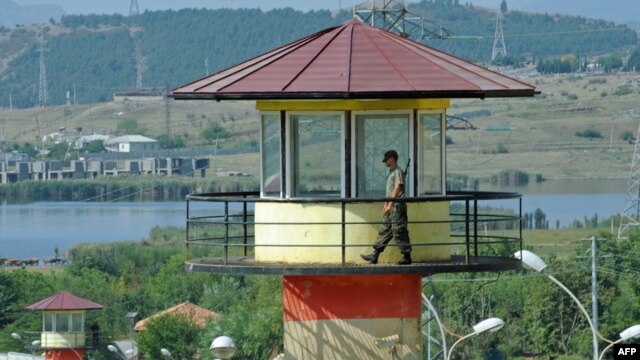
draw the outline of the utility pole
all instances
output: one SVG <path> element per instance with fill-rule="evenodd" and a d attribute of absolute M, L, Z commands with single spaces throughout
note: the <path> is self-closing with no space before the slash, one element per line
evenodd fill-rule
<path fill-rule="evenodd" d="M 631 228 L 640 226 L 640 140 L 640 123 L 639 125 L 635 145 L 631 168 L 627 186 L 627 194 L 624 208 L 620 215 L 620 221 L 617 238 L 618 240 L 625 239 Z"/>
<path fill-rule="evenodd" d="M 74 106 L 77 105 L 76 98 L 76 86 L 74 82 L 73 87 L 73 104 Z"/>
<path fill-rule="evenodd" d="M 40 57 L 40 68 L 39 91 L 39 107 L 46 107 L 48 102 L 47 81 L 46 69 L 45 62 L 45 46 L 44 31 L 41 31 L 40 36 L 40 45 L 39 49 Z"/>
<path fill-rule="evenodd" d="M 502 12 L 499 8 L 496 14 L 496 26 L 493 46 L 491 60 L 492 64 L 500 53 L 505 58 L 507 54 L 506 47 L 504 37 L 502 22 Z"/>
<path fill-rule="evenodd" d="M 166 83 L 165 86 L 164 96 L 165 108 L 165 121 L 167 139 L 168 137 L 170 140 L 171 134 L 171 123 L 170 102 L 170 92 L 168 83 Z"/>
<path fill-rule="evenodd" d="M 607 239 L 597 238 L 593 236 L 588 239 L 581 239 L 581 241 L 591 241 L 591 246 L 585 255 L 577 257 L 578 259 L 591 258 L 592 284 L 592 289 L 591 293 L 592 301 L 592 323 L 597 332 L 599 326 L 598 321 L 597 278 L 597 258 L 602 258 L 611 257 L 611 255 L 607 255 L 597 256 L 597 241 L 603 241 Z M 598 342 L 598 338 L 596 334 L 593 334 L 593 359 L 598 360 L 599 355 Z M 590 251 L 591 255 L 587 255 Z"/>
<path fill-rule="evenodd" d="M 137 0 L 131 0 L 129 16 L 135 16 L 139 15 L 139 9 Z"/>
<path fill-rule="evenodd" d="M 12 94 L 9 94 L 9 110 L 12 111 L 13 109 L 12 98 Z"/>
<path fill-rule="evenodd" d="M 208 76 L 210 74 L 209 71 L 209 66 L 208 59 L 209 61 L 208 56 L 206 59 L 205 57 L 205 61 L 204 59 L 206 73 L 205 76 Z"/>

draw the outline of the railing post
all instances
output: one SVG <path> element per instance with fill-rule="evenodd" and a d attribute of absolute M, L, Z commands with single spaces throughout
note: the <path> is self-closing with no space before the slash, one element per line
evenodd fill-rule
<path fill-rule="evenodd" d="M 478 202 L 477 198 L 478 197 L 474 198 L 474 221 L 473 219 L 474 227 L 474 256 L 478 258 Z"/>
<path fill-rule="evenodd" d="M 186 205 L 186 230 L 185 234 L 186 234 L 185 242 L 187 255 L 187 260 L 189 257 L 189 238 L 190 220 L 189 222 L 190 216 L 190 201 L 188 197 L 187 196 Z"/>
<path fill-rule="evenodd" d="M 229 204 L 228 200 L 225 200 L 224 205 L 224 222 L 225 226 L 224 245 L 223 244 L 224 252 L 224 265 L 227 266 L 228 264 L 228 250 L 229 228 L 229 218 L 228 214 L 229 208 Z"/>
<path fill-rule="evenodd" d="M 470 208 L 469 199 L 465 199 L 465 217 L 466 247 L 466 252 L 465 256 L 466 260 L 466 264 L 469 264 L 470 248 Z"/>
<path fill-rule="evenodd" d="M 342 199 L 341 206 L 341 230 L 342 228 L 341 235 L 341 254 L 342 266 L 345 266 L 346 262 L 346 223 L 345 225 L 346 217 L 345 210 L 346 206 L 346 202 Z"/>
<path fill-rule="evenodd" d="M 522 253 L 523 247 L 523 233 L 522 229 L 523 225 L 522 210 L 522 198 L 520 195 L 519 200 L 519 223 L 518 221 L 519 227 L 519 244 L 520 250 Z"/>
<path fill-rule="evenodd" d="M 247 196 L 245 195 L 242 197 L 244 198 L 243 205 L 243 253 L 245 257 L 248 255 L 247 248 L 247 241 L 248 243 L 247 236 L 247 231 L 248 227 L 247 223 L 248 219 L 247 212 Z"/>

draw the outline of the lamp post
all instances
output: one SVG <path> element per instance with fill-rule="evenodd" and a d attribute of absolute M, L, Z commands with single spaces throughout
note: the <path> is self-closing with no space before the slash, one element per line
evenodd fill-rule
<path fill-rule="evenodd" d="M 19 341 L 23 343 L 24 347 L 31 352 L 32 358 L 35 358 L 35 349 L 39 347 L 41 343 L 41 341 L 39 340 L 35 340 L 30 343 L 30 344 L 25 340 L 24 340 L 20 334 L 14 332 L 10 334 L 12 338 Z"/>
<path fill-rule="evenodd" d="M 123 353 L 114 345 L 111 344 L 107 346 L 107 348 L 109 351 L 117 354 L 125 360 L 129 360 L 128 359 L 125 354 L 121 354 Z"/>
<path fill-rule="evenodd" d="M 640 337 L 640 325 L 635 325 L 626 329 L 620 333 L 620 339 L 617 340 L 611 343 L 603 349 L 604 350 L 600 353 L 599 360 L 603 360 L 605 352 L 609 349 L 614 345 L 619 343 L 633 338 Z"/>
<path fill-rule="evenodd" d="M 423 303 L 427 306 L 429 310 L 433 315 L 436 321 L 439 328 L 441 334 L 443 358 L 448 360 L 448 351 L 446 343 L 446 337 L 445 333 L 444 326 L 437 311 L 435 307 L 427 296 L 422 292 L 422 297 Z"/>
<path fill-rule="evenodd" d="M 161 348 L 160 351 L 162 355 L 169 358 L 173 360 L 175 360 L 172 355 L 172 354 L 169 350 L 165 348 Z"/>
<path fill-rule="evenodd" d="M 549 274 L 545 274 L 549 279 L 555 283 L 571 297 L 585 316 L 587 320 L 593 335 L 594 353 L 594 360 L 597 360 L 597 352 L 594 350 L 597 349 L 598 338 L 599 338 L 611 344 L 613 342 L 603 337 L 599 332 L 598 332 L 593 323 L 590 316 L 577 297 L 563 284 L 553 276 Z M 527 250 L 514 252 L 514 257 L 520 259 L 525 266 L 534 270 L 540 273 L 547 267 L 547 264 L 537 255 Z"/>
<path fill-rule="evenodd" d="M 466 335 L 459 339 L 452 345 L 446 358 L 446 360 L 450 360 L 453 350 L 457 344 L 466 339 L 475 335 L 479 335 L 479 334 L 487 331 L 492 332 L 498 331 L 500 329 L 504 326 L 504 320 L 495 317 L 493 318 L 486 319 L 477 324 L 473 326 L 474 331 L 471 333 Z"/>
<path fill-rule="evenodd" d="M 224 360 L 231 359 L 235 353 L 236 349 L 235 343 L 230 337 L 226 336 L 221 336 L 214 339 L 211 345 L 210 349 L 212 353 L 217 359 Z"/>

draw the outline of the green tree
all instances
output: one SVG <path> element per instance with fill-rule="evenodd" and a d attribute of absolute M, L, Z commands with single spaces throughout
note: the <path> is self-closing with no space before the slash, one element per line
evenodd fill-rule
<path fill-rule="evenodd" d="M 117 125 L 117 129 L 127 133 L 131 133 L 136 131 L 137 129 L 138 131 L 138 123 L 136 119 L 134 118 L 125 118 L 121 120 L 120 120 Z"/>
<path fill-rule="evenodd" d="M 508 12 L 508 8 L 506 0 L 502 0 L 501 4 L 500 5 L 500 11 L 504 14 L 506 14 Z"/>
<path fill-rule="evenodd" d="M 104 150 L 104 141 L 102 140 L 92 140 L 86 147 L 86 151 L 90 153 L 96 153 L 103 152 Z"/>
<path fill-rule="evenodd" d="M 201 133 L 201 137 L 205 140 L 210 142 L 217 139 L 225 139 L 230 137 L 231 133 L 219 124 L 212 121 Z"/>
<path fill-rule="evenodd" d="M 140 351 L 144 354 L 145 358 L 152 359 L 162 359 L 163 356 L 159 350 L 166 347 L 172 354 L 173 358 L 177 360 L 188 359 L 194 359 L 199 352 L 199 345 L 201 341 L 202 330 L 185 316 L 175 315 L 168 315 L 150 319 L 145 325 L 146 329 L 138 334 L 137 341 Z"/>
<path fill-rule="evenodd" d="M 640 47 L 638 47 L 631 53 L 629 58 L 627 61 L 626 70 L 629 71 L 640 71 Z"/>

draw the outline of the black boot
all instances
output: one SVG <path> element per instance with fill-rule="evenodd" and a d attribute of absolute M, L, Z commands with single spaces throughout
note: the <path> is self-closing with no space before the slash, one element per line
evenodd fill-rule
<path fill-rule="evenodd" d="M 403 256 L 403 258 L 396 264 L 401 265 L 409 265 L 412 263 L 411 254 L 409 253 L 404 253 Z"/>
<path fill-rule="evenodd" d="M 371 254 L 367 255 L 363 255 L 363 254 L 360 255 L 362 259 L 363 259 L 371 264 L 377 264 L 380 251 L 376 250 L 374 250 Z"/>

